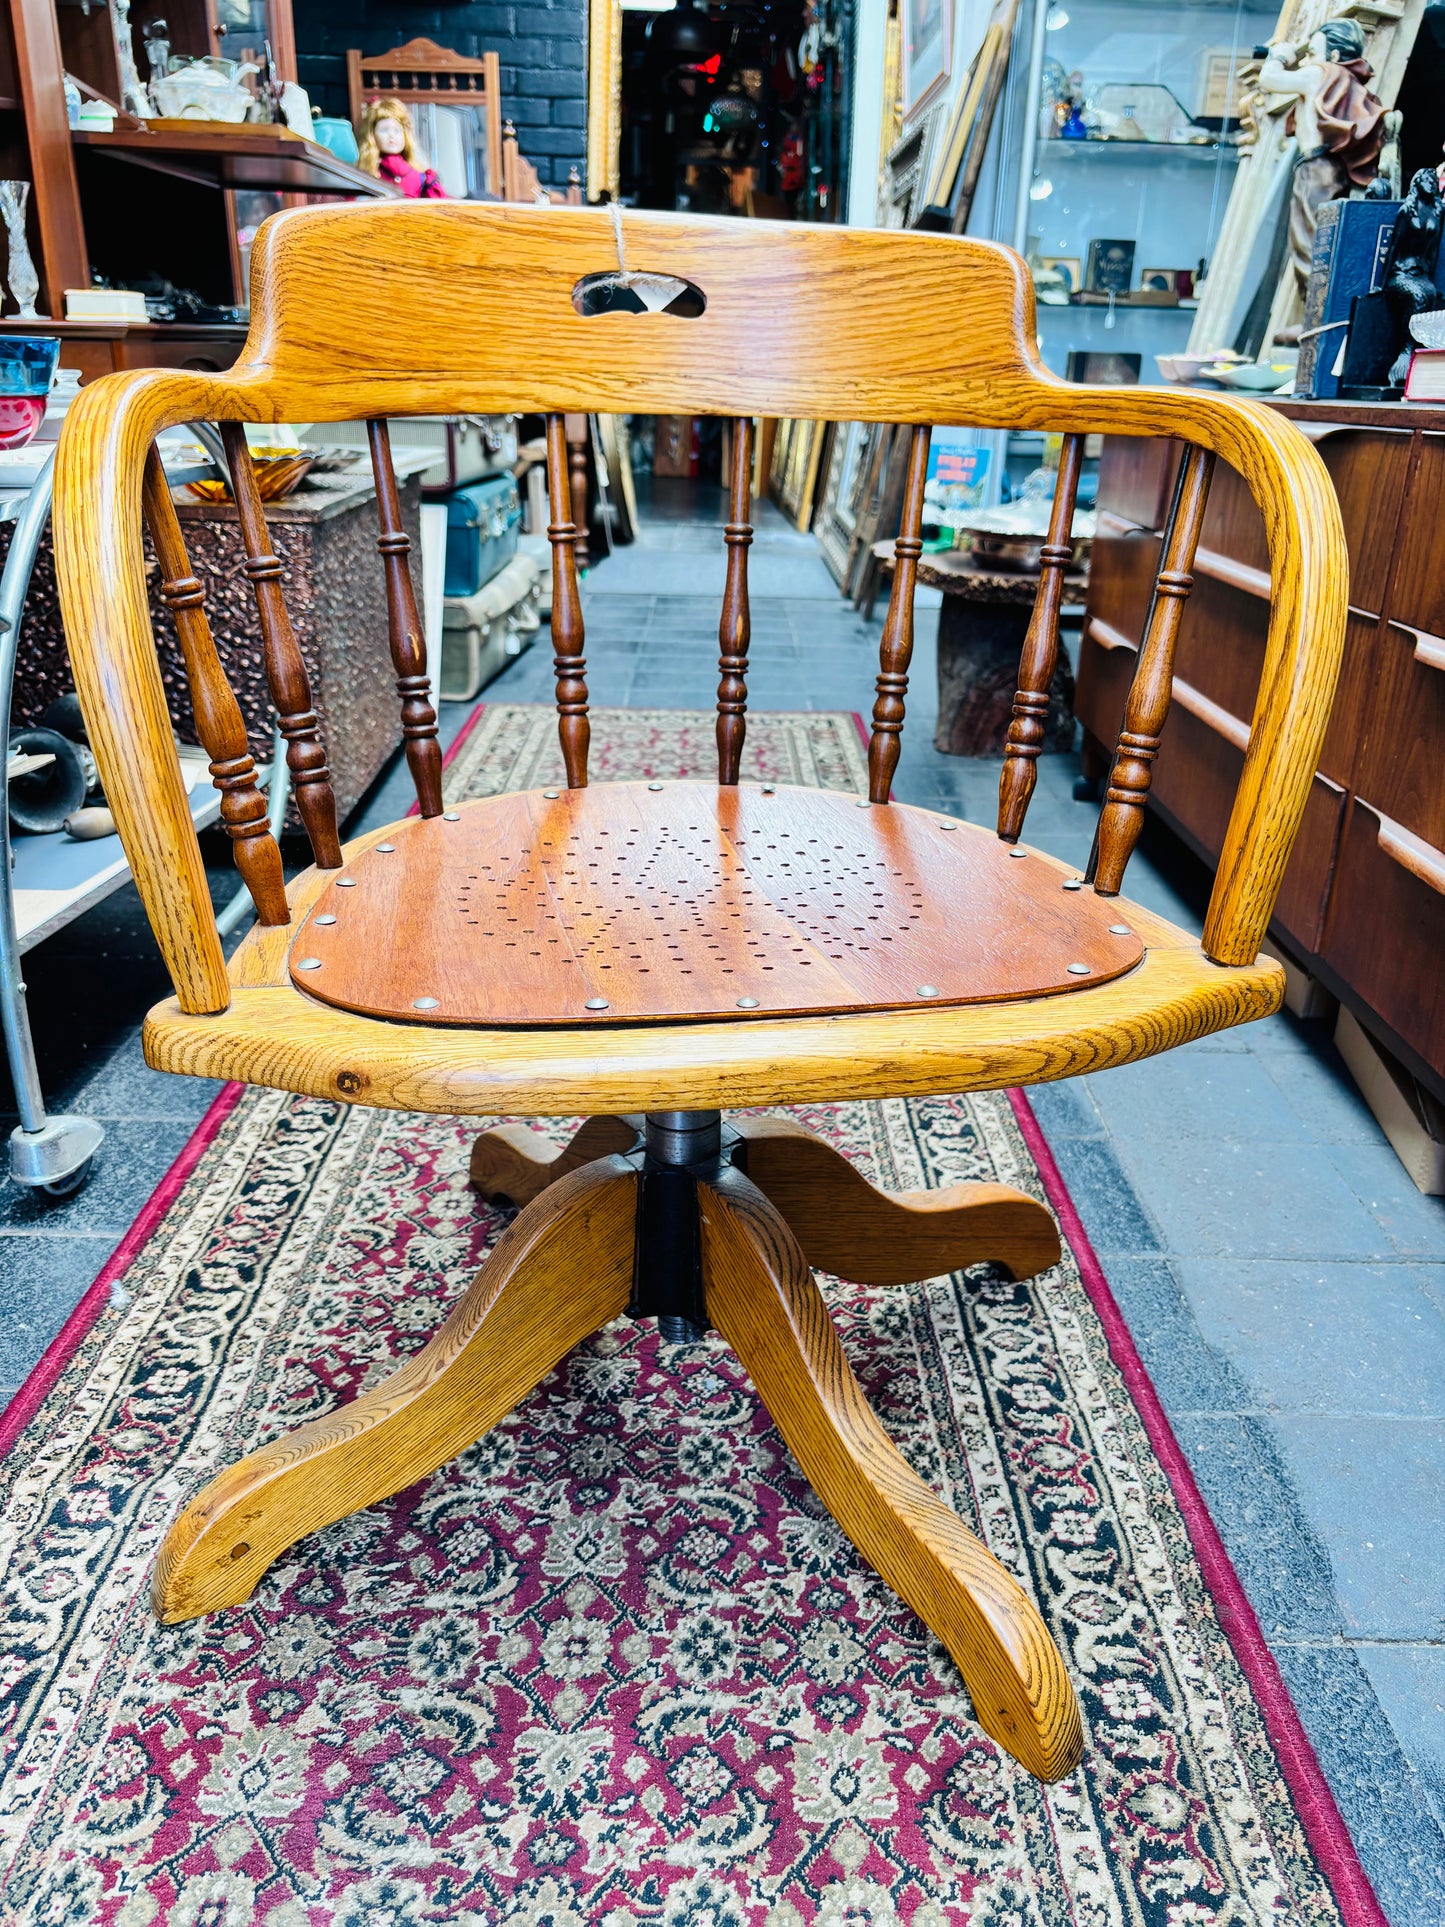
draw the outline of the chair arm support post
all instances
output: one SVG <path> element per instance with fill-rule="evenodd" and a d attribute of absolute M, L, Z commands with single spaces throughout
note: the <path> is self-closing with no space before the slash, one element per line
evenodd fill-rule
<path fill-rule="evenodd" d="M 70 412 L 57 456 L 54 534 L 59 598 L 77 690 L 106 795 L 181 1009 L 195 1016 L 225 1012 L 231 992 L 203 863 L 178 762 L 151 628 L 142 543 L 142 478 L 147 454 L 159 429 L 194 418 L 215 418 L 214 386 L 201 376 L 144 373 L 109 377 L 83 389 Z"/>
<path fill-rule="evenodd" d="M 219 791 L 221 820 L 233 843 L 234 860 L 264 926 L 286 925 L 290 920 L 280 850 L 270 829 L 268 805 L 260 790 L 242 712 L 224 673 L 205 612 L 203 587 L 192 572 L 181 529 L 157 449 L 153 444 L 147 455 L 143 491 L 145 515 L 160 566 L 160 595 L 174 622 L 185 665 L 198 735 L 207 752 L 214 786 Z M 271 782 L 280 781 L 279 770 L 273 766 Z"/>

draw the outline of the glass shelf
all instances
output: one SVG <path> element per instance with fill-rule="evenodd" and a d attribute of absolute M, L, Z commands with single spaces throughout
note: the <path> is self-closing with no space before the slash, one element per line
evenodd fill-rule
<path fill-rule="evenodd" d="M 1177 143 L 1141 141 L 1088 140 L 1053 138 L 1038 142 L 1035 172 L 1044 168 L 1049 158 L 1062 152 L 1099 154 L 1108 153 L 1130 157 L 1158 153 L 1180 158 L 1237 161 L 1241 150 L 1231 143 Z"/>

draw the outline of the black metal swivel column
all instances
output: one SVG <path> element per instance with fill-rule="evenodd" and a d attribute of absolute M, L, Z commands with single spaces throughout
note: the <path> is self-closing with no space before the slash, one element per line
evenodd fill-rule
<path fill-rule="evenodd" d="M 632 1316 L 657 1316 L 660 1336 L 670 1343 L 694 1343 L 709 1327 L 703 1289 L 697 1199 L 698 1178 L 715 1174 L 723 1154 L 723 1130 L 720 1110 L 686 1112 L 653 1112 L 645 1117 L 642 1151 L 636 1153 L 642 1178 L 639 1193 L 633 1296 L 629 1308 Z"/>

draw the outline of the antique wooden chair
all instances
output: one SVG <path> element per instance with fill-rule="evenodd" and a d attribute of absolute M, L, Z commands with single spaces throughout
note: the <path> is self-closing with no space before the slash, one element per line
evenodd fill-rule
<path fill-rule="evenodd" d="M 55 530 L 64 613 L 90 737 L 175 993 L 148 1016 L 144 1050 L 152 1066 L 368 1105 L 447 1113 L 590 1118 L 565 1149 L 514 1123 L 482 1136 L 472 1166 L 477 1183 L 524 1206 L 436 1338 L 387 1382 L 223 1471 L 172 1525 L 155 1573 L 156 1611 L 172 1621 L 243 1601 L 286 1546 L 424 1476 L 492 1427 L 580 1340 L 619 1314 L 656 1315 L 674 1338 L 711 1323 L 732 1344 L 807 1477 L 865 1558 L 936 1633 L 961 1667 L 982 1726 L 1039 1777 L 1067 1774 L 1082 1749 L 1079 1709 L 1062 1661 L 1024 1590 L 908 1467 L 862 1400 L 809 1267 L 891 1286 L 990 1259 L 1025 1277 L 1057 1258 L 1054 1223 L 1030 1197 L 992 1184 L 889 1197 L 792 1122 L 722 1119 L 722 1109 L 1004 1087 L 1120 1064 L 1277 1009 L 1283 974 L 1258 951 L 1315 766 L 1342 645 L 1347 567 L 1330 482 L 1308 442 L 1264 406 L 1216 394 L 1070 387 L 1038 363 L 1028 273 L 1007 249 L 954 237 L 627 215 L 629 266 L 700 290 L 702 313 L 583 313 L 579 283 L 617 270 L 620 236 L 604 211 L 397 203 L 281 213 L 257 237 L 249 345 L 229 375 L 147 371 L 115 375 L 82 391 L 60 444 Z M 735 417 L 718 706 L 718 780 L 587 785 L 589 721 L 563 421 L 566 411 L 698 411 Z M 436 731 L 388 448 L 388 416 L 541 411 L 549 424 L 557 698 L 568 787 L 443 807 Z M 757 415 L 908 424 L 912 453 L 877 683 L 866 797 L 739 782 L 746 702 L 750 443 Z M 933 421 L 1065 431 L 1057 497 L 1005 760 L 997 833 L 889 801 L 904 713 L 927 451 Z M 341 845 L 315 713 L 258 504 L 242 423 L 369 418 L 394 662 L 421 814 Z M 1241 469 L 1265 513 L 1274 597 L 1256 714 L 1201 943 L 1118 896 L 1170 699 L 1172 654 L 1215 457 Z M 1057 649 L 1057 617 L 1084 434 L 1176 435 L 1187 445 L 1094 853 L 1083 874 L 1020 842 Z M 222 422 L 276 706 L 315 863 L 288 887 L 152 444 L 159 429 L 199 417 Z M 180 779 L 147 610 L 143 508 L 191 677 L 199 726 L 260 921 L 226 967 Z M 382 297 L 387 327 L 357 327 Z"/>

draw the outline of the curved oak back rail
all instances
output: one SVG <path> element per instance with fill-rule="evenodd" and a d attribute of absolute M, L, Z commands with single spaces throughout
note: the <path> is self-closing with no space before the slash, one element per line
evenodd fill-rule
<path fill-rule="evenodd" d="M 587 411 L 880 421 L 913 427 L 893 589 L 883 630 L 869 761 L 870 796 L 886 804 L 903 724 L 929 423 L 1063 431 L 1066 439 L 1035 614 L 1025 645 L 1001 788 L 999 836 L 1015 841 L 1024 822 L 1052 671 L 1083 437 L 1094 431 L 1177 437 L 1188 445 L 1089 876 L 1100 895 L 1116 893 L 1136 833 L 1169 701 L 1172 655 L 1214 460 L 1242 473 L 1264 514 L 1272 562 L 1272 618 L 1248 748 L 1206 920 L 1203 950 L 1218 964 L 1250 964 L 1258 951 L 1304 805 L 1326 724 L 1342 645 L 1348 573 L 1339 514 L 1324 466 L 1295 426 L 1258 404 L 1215 393 L 1073 386 L 1049 374 L 1035 354 L 1033 295 L 1023 263 L 1006 248 L 962 238 L 629 213 L 620 223 L 628 271 L 673 275 L 703 295 L 702 313 L 580 312 L 577 283 L 620 270 L 618 230 L 604 210 L 402 203 L 287 211 L 264 225 L 252 254 L 252 324 L 243 357 L 225 376 L 150 370 L 112 376 L 85 389 L 70 412 L 56 462 L 55 530 L 61 600 L 80 697 L 120 833 L 184 1013 L 224 1012 L 232 994 L 172 741 L 149 619 L 141 538 L 143 498 L 198 698 L 196 711 L 240 861 L 265 922 L 286 922 L 253 780 L 174 517 L 148 458 L 158 431 L 196 418 L 221 421 L 297 801 L 322 869 L 341 861 L 324 751 L 245 450 L 245 422 L 369 420 L 403 737 L 425 815 L 440 811 L 436 730 L 384 423 L 393 415 L 525 411 L 547 416 L 558 706 L 569 785 L 586 783 L 587 692 L 563 414 Z M 746 709 L 749 433 L 734 435 L 718 723 L 720 781 L 735 783 Z M 386 330 L 357 325 L 385 291 Z"/>

